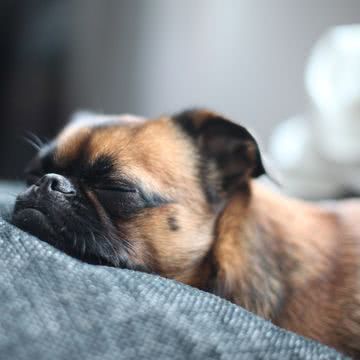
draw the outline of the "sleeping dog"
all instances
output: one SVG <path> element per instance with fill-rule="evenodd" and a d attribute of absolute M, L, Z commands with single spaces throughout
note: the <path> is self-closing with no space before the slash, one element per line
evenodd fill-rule
<path fill-rule="evenodd" d="M 189 110 L 171 117 L 165 116 L 150 121 L 129 115 L 111 117 L 82 114 L 68 125 L 54 141 L 42 147 L 26 170 L 29 188 L 17 198 L 13 218 L 15 224 L 67 253 L 90 263 L 129 268 L 158 274 L 218 295 L 240 305 L 280 326 L 329 345 L 354 356 L 360 355 L 360 201 L 350 200 L 336 203 L 331 208 L 303 202 L 274 193 L 254 180 L 265 173 L 262 157 L 255 139 L 245 128 L 230 121 L 218 114 L 205 110 Z"/>

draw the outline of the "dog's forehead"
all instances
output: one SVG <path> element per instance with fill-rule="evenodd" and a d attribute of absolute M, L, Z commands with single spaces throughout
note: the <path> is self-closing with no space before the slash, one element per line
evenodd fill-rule
<path fill-rule="evenodd" d="M 68 160 L 77 156 L 81 150 L 86 150 L 87 157 L 91 159 L 96 157 L 101 153 L 105 153 L 110 156 L 114 154 L 128 156 L 133 153 L 137 154 L 144 150 L 149 151 L 150 146 L 155 152 L 158 146 L 163 146 L 168 147 L 174 134 L 173 128 L 170 124 L 170 119 L 166 117 L 153 120 L 147 120 L 144 118 L 128 114 L 117 116 L 106 116 L 80 113 L 75 115 L 73 119 L 58 136 L 56 140 L 56 156 L 59 161 L 63 159 Z"/>
<path fill-rule="evenodd" d="M 112 129 L 120 127 L 124 128 L 131 126 L 131 127 L 139 125 L 147 120 L 143 117 L 129 114 L 115 115 L 103 115 L 85 111 L 79 111 L 73 114 L 68 124 L 56 138 L 56 156 L 59 161 L 67 159 L 68 161 L 76 156 L 80 149 L 89 138 L 92 133 L 96 132 L 96 130 L 107 129 Z M 111 131 L 107 133 L 111 135 Z"/>
<path fill-rule="evenodd" d="M 183 169 L 187 167 L 187 174 L 192 173 L 191 163 L 195 162 L 193 150 L 188 143 L 188 139 L 168 117 L 164 117 L 153 120 L 146 120 L 137 118 L 133 119 L 130 115 L 126 115 L 127 119 L 103 119 L 99 122 L 93 122 L 91 126 L 84 122 L 65 128 L 56 140 L 55 158 L 57 163 L 62 164 L 77 160 L 80 155 L 91 163 L 104 156 L 114 159 L 115 165 L 120 170 L 140 178 L 145 178 L 150 175 L 157 177 L 161 174 L 162 181 L 180 180 L 185 174 Z"/>

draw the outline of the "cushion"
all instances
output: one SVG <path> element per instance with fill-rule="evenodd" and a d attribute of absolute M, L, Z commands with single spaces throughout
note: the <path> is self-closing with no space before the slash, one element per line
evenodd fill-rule
<path fill-rule="evenodd" d="M 183 359 L 343 359 L 342 355 L 329 348 L 281 329 L 241 308 L 218 297 L 158 276 L 127 270 L 86 264 L 66 255 L 49 245 L 11 225 L 9 221 L 16 193 L 22 188 L 20 184 L 0 183 L 0 354 L 3 359 Z"/>

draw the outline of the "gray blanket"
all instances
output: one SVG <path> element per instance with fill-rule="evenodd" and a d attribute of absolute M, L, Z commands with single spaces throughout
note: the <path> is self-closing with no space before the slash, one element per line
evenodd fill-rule
<path fill-rule="evenodd" d="M 280 329 L 240 308 L 217 297 L 160 277 L 132 271 L 89 265 L 69 257 L 50 246 L 10 225 L 7 221 L 18 187 L 1 184 L 0 192 L 0 359 L 173 359 L 342 359 L 341 355 L 326 347 Z"/>

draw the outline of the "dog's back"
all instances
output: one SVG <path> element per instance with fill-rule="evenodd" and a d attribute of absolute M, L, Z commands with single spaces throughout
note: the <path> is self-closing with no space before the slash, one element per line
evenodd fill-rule
<path fill-rule="evenodd" d="M 343 295 L 342 310 L 343 316 L 341 320 L 344 331 L 343 335 L 348 347 L 352 349 L 354 357 L 360 358 L 360 199 L 349 199 L 338 202 L 334 204 L 333 210 L 337 215 L 339 225 L 338 238 L 338 252 L 343 271 L 343 278 L 339 276 L 339 282 L 343 282 L 343 288 L 345 292 Z"/>
<path fill-rule="evenodd" d="M 262 187 L 254 186 L 254 192 L 256 203 L 262 203 L 261 208 L 255 204 L 258 218 L 271 223 L 273 228 L 267 230 L 272 242 L 281 242 L 280 247 L 287 249 L 283 256 L 295 264 L 286 275 L 290 290 L 286 292 L 283 310 L 274 321 L 279 325 L 291 330 L 322 341 L 358 358 L 360 354 L 360 200 L 354 199 L 313 204 L 287 198 L 280 195 L 271 193 Z"/>

